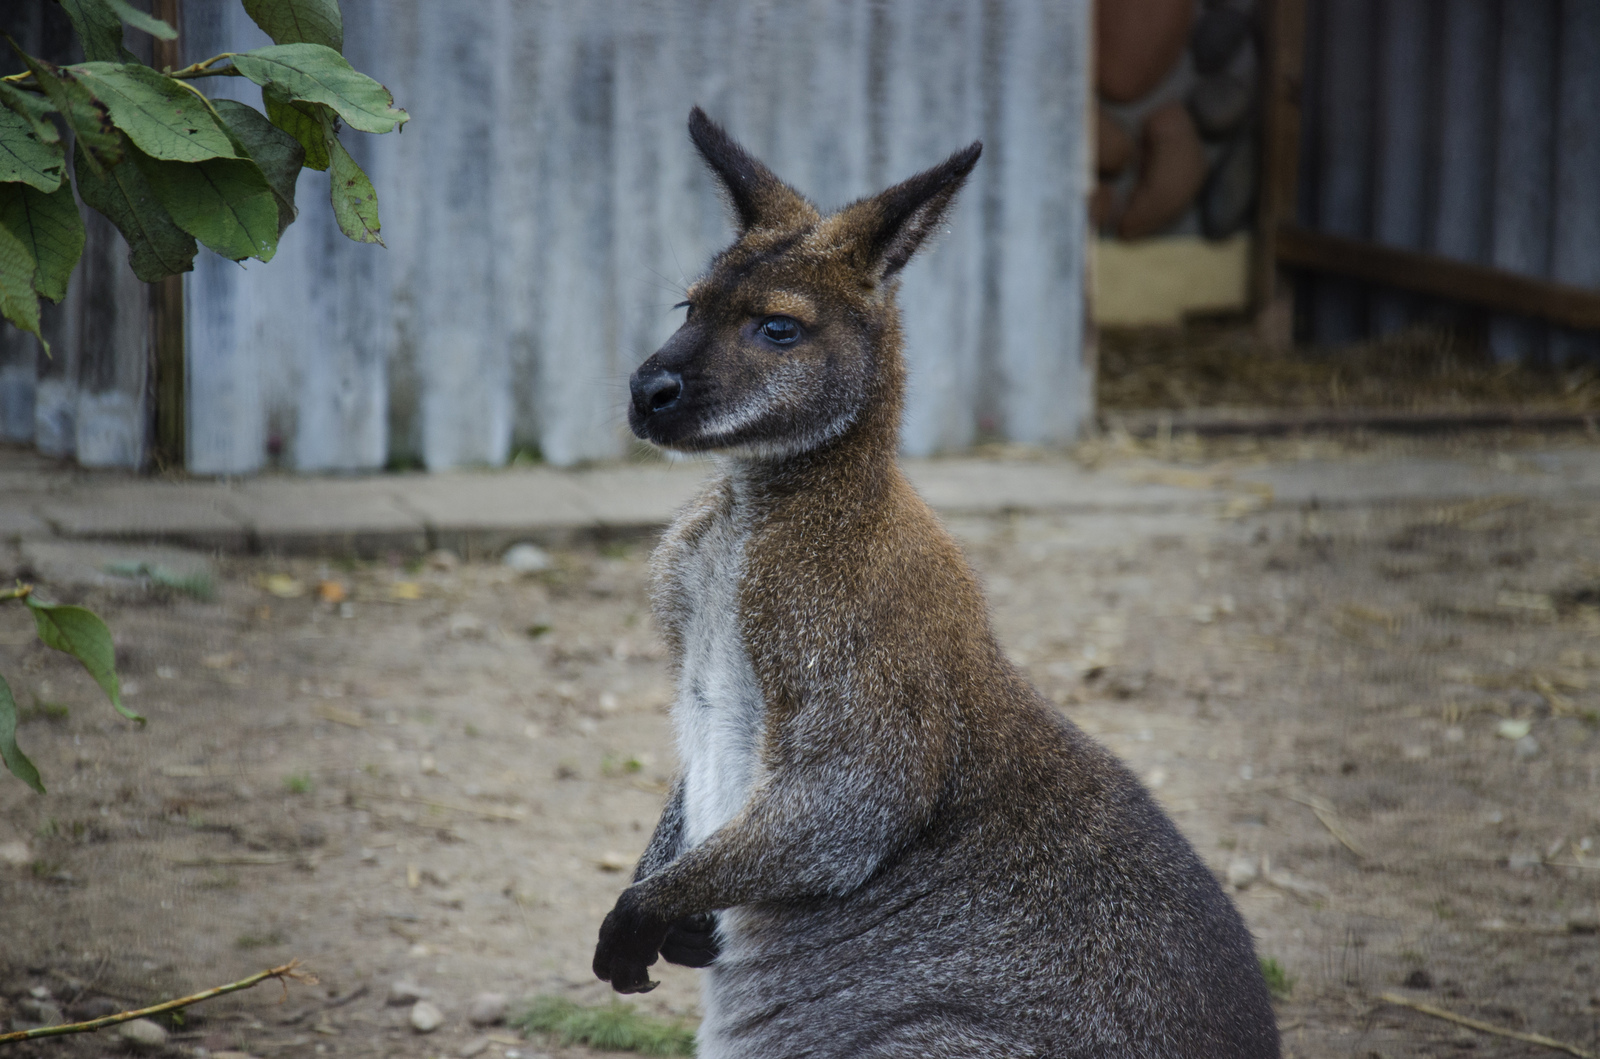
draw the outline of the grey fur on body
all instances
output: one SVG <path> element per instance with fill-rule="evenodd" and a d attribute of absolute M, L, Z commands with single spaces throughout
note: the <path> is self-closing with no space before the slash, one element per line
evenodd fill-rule
<path fill-rule="evenodd" d="M 1056 714 L 1007 666 L 1017 726 L 1050 749 L 1045 757 L 985 762 L 995 774 L 954 761 L 938 803 L 894 821 L 895 777 L 873 769 L 830 769 L 831 782 L 793 800 L 807 832 L 833 831 L 824 841 L 781 844 L 804 862 L 769 865 L 778 893 L 720 913 L 717 960 L 706 971 L 698 1054 L 705 1059 L 740 1056 L 1276 1057 L 1276 1031 L 1247 932 L 1210 873 L 1133 777 L 1109 753 Z M 738 520 L 734 471 L 713 481 L 666 535 L 654 559 L 661 620 L 689 630 L 700 620 L 701 543 Z M 665 869 L 688 849 L 683 781 L 678 782 L 635 874 L 642 881 Z M 695 695 L 695 673 L 684 669 L 675 715 L 722 708 Z"/>

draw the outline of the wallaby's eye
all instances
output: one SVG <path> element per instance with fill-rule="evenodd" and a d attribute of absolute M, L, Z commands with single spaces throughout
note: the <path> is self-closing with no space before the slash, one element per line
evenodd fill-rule
<path fill-rule="evenodd" d="M 683 308 L 687 310 L 685 317 L 685 321 L 692 317 L 694 309 L 692 303 L 685 301 L 673 305 L 673 309 Z"/>
<path fill-rule="evenodd" d="M 768 318 L 761 323 L 758 329 L 761 334 L 776 345 L 788 345 L 793 343 L 800 337 L 801 331 L 800 325 L 794 319 L 783 316 L 774 316 Z"/>

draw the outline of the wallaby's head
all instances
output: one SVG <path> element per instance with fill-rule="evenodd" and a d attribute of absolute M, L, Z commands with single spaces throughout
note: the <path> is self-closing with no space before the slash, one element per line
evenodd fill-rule
<path fill-rule="evenodd" d="M 686 322 L 632 377 L 629 422 L 635 435 L 663 446 L 686 451 L 728 451 L 772 459 L 817 448 L 870 420 L 894 439 L 904 375 L 893 296 L 899 271 L 939 223 L 982 151 L 977 142 L 921 174 L 825 217 L 696 107 L 688 120 L 691 138 L 724 189 L 740 232 L 735 242 L 715 258 L 706 274 L 688 290 Z"/>

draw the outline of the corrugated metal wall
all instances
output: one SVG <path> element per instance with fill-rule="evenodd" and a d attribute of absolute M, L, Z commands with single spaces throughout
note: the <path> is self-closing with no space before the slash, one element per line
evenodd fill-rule
<path fill-rule="evenodd" d="M 387 250 L 347 243 L 332 223 L 323 173 L 301 174 L 299 214 L 271 264 L 242 267 L 203 252 L 187 281 L 188 465 L 195 473 L 242 474 L 275 465 L 306 471 L 351 470 L 418 461 L 431 468 L 501 463 L 518 450 L 535 449 L 558 466 L 625 455 L 629 444 L 622 418 L 628 373 L 672 332 L 682 288 L 729 237 L 721 206 L 683 128 L 690 106 L 697 101 L 791 182 L 825 206 L 838 205 L 909 175 L 980 136 L 987 150 L 940 245 L 908 269 L 900 296 L 913 372 L 904 447 L 915 454 L 963 448 L 984 434 L 1044 445 L 1072 439 L 1092 410 L 1092 367 L 1083 356 L 1090 8 L 1088 0 L 695 0 L 588 0 L 581 4 L 517 0 L 463 4 L 437 0 L 342 0 L 350 61 L 386 84 L 414 119 L 400 136 L 343 138 L 377 185 Z M 234 1 L 184 3 L 184 61 L 267 43 Z M 240 79 L 209 81 L 216 94 L 254 94 Z"/>
<path fill-rule="evenodd" d="M 1316 230 L 1427 252 L 1583 287 L 1600 288 L 1600 3 L 1595 0 L 1311 0 L 1308 9 L 1299 222 Z M 1304 281 L 1302 299 L 1310 339 L 1330 345 L 1390 333 L 1423 321 L 1477 322 L 1459 307 L 1346 279 L 1320 277 Z M 1561 365 L 1600 359 L 1600 335 L 1497 314 L 1481 321 L 1490 350 L 1501 361 Z"/>

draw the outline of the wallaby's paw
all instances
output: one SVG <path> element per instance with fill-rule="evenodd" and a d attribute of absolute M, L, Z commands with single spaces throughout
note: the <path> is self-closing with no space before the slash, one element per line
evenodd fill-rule
<path fill-rule="evenodd" d="M 719 955 L 720 947 L 716 937 L 716 920 L 711 914 L 696 914 L 681 918 L 670 926 L 660 949 L 660 955 L 670 963 L 693 968 L 703 968 L 711 965 Z"/>
<path fill-rule="evenodd" d="M 623 892 L 615 906 L 602 923 L 592 968 L 597 977 L 610 983 L 615 991 L 622 993 L 642 993 L 652 990 L 658 983 L 648 978 L 647 968 L 656 962 L 667 931 L 667 924 L 643 911 L 632 889 Z"/>

